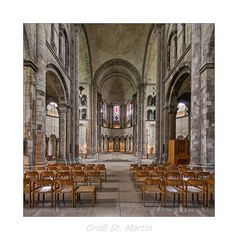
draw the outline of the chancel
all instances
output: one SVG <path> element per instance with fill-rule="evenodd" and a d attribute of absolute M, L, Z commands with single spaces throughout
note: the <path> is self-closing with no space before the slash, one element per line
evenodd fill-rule
<path fill-rule="evenodd" d="M 214 81 L 215 27 L 213 23 L 199 24 L 182 23 L 152 24 L 72 24 L 66 23 L 30 24 L 23 24 L 24 46 L 24 134 L 23 138 L 24 148 L 23 164 L 24 174 L 24 216 L 175 216 L 214 216 L 215 183 L 214 104 Z"/>

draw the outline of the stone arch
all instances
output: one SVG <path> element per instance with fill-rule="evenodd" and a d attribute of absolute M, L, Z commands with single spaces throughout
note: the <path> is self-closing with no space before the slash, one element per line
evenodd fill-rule
<path fill-rule="evenodd" d="M 152 121 L 153 119 L 153 112 L 150 108 L 147 112 L 147 119 L 148 121 Z"/>
<path fill-rule="evenodd" d="M 191 75 L 191 71 L 190 64 L 187 62 L 185 62 L 173 76 L 168 89 L 166 93 L 166 100 L 167 104 L 168 104 L 172 103 L 173 97 L 177 93 L 183 82 L 185 78 Z"/>
<path fill-rule="evenodd" d="M 109 152 L 113 152 L 114 150 L 114 140 L 112 136 L 110 136 L 109 139 Z"/>
<path fill-rule="evenodd" d="M 51 89 L 54 93 L 59 95 L 59 97 L 60 98 L 56 99 L 56 103 L 60 103 L 58 102 L 64 103 L 68 103 L 69 101 L 69 91 L 65 80 L 60 70 L 52 63 L 48 63 L 46 67 L 46 88 L 47 86 L 47 73 L 50 73 L 52 77 L 53 74 L 55 77 L 55 78 L 51 80 L 53 81 L 52 84 L 54 84 L 54 89 Z"/>
<path fill-rule="evenodd" d="M 112 73 L 116 73 L 120 74 L 120 72 L 121 72 L 129 76 L 131 80 L 133 80 L 134 87 L 139 85 L 141 81 L 141 77 L 139 72 L 134 65 L 133 65 L 128 61 L 124 59 L 118 58 L 113 58 L 115 59 L 111 59 L 103 63 L 96 71 L 94 77 L 94 82 L 95 82 L 97 86 L 99 86 L 101 81 L 102 80 L 107 76 L 108 78 L 108 74 Z M 118 71 L 118 69 L 121 69 L 121 71 Z"/>
<path fill-rule="evenodd" d="M 176 139 L 176 125 L 177 127 L 176 120 L 177 112 L 179 103 L 183 103 L 187 106 L 188 110 L 190 107 L 191 89 L 191 71 L 189 66 L 185 64 L 174 74 L 169 87 L 166 94 L 166 101 L 168 105 L 169 109 L 169 121 L 167 122 L 169 131 L 168 130 L 169 135 L 169 139 Z M 190 116 L 188 116 L 188 123 L 186 124 L 188 128 L 186 132 L 190 132 Z M 177 120 L 180 122 L 182 121 Z M 190 112 L 189 110 L 187 111 Z"/>
<path fill-rule="evenodd" d="M 125 152 L 125 140 L 124 136 L 121 136 L 120 139 L 120 152 Z"/>

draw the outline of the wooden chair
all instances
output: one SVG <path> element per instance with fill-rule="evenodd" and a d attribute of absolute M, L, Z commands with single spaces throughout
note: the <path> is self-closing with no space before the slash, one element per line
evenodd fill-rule
<path fill-rule="evenodd" d="M 198 172 L 197 175 L 197 179 L 199 180 L 203 180 L 211 178 L 211 176 L 210 172 L 205 172 L 201 171 L 203 172 Z"/>
<path fill-rule="evenodd" d="M 98 165 L 94 168 L 96 169 L 94 170 L 100 173 L 100 178 L 101 176 L 102 180 L 103 178 L 106 183 L 106 177 L 107 177 L 105 164 L 104 166 L 102 165 Z"/>
<path fill-rule="evenodd" d="M 96 187 L 94 186 L 80 186 L 76 188 L 74 192 L 74 207 L 76 207 L 76 195 L 79 201 L 80 199 L 80 195 L 84 193 L 89 194 L 93 195 L 92 196 L 92 205 L 95 206 L 96 198 Z"/>
<path fill-rule="evenodd" d="M 180 204 L 180 195 L 182 195 L 182 205 L 184 208 L 184 192 L 183 181 L 178 179 L 170 179 L 166 178 L 165 180 L 164 189 L 164 202 L 166 207 L 167 195 L 168 194 L 173 194 L 173 199 L 175 203 L 176 197 L 177 194 L 178 198 L 178 204 Z"/>
<path fill-rule="evenodd" d="M 53 200 L 54 184 L 53 180 L 49 179 L 38 179 L 33 181 L 33 190 L 32 188 L 33 194 L 33 199 L 32 204 L 34 208 L 35 200 L 35 194 L 38 194 L 38 202 L 40 198 L 39 197 L 42 193 L 43 197 L 43 205 L 45 201 L 45 194 L 50 194 L 51 203 L 51 207 L 53 207 Z"/>
<path fill-rule="evenodd" d="M 65 172 L 70 172 L 70 170 L 69 166 L 60 166 L 58 170 L 58 171 Z"/>
<path fill-rule="evenodd" d="M 90 187 L 92 183 L 99 183 L 100 189 L 102 188 L 102 180 L 100 176 L 100 172 L 96 171 L 94 172 L 87 172 L 86 175 L 87 179 L 87 183 L 91 184 L 90 185 Z"/>
<path fill-rule="evenodd" d="M 205 185 L 203 180 L 192 179 L 188 179 L 185 183 L 185 193 L 186 207 L 188 207 L 188 201 L 189 193 L 193 194 L 192 195 L 192 200 L 194 203 L 194 194 L 197 194 L 198 197 L 198 194 L 203 194 L 203 203 L 205 207 L 206 205 L 206 201 L 205 203 L 206 197 L 206 185 Z"/>
<path fill-rule="evenodd" d="M 191 171 L 187 172 L 184 172 L 180 173 L 180 178 L 185 181 L 189 179 L 196 179 L 196 176 L 194 172 L 189 172 Z"/>
<path fill-rule="evenodd" d="M 143 170 L 144 172 L 143 167 L 136 167 L 134 168 L 133 168 L 131 172 L 132 180 L 135 180 L 135 177 L 138 172 L 143 172 Z"/>
<path fill-rule="evenodd" d="M 23 193 L 24 197 L 24 204 L 26 200 L 26 194 L 28 194 L 28 199 L 29 207 L 31 207 L 32 201 L 32 184 L 30 179 L 28 178 L 29 179 L 24 178 L 24 182 L 23 183 L 24 189 Z"/>
<path fill-rule="evenodd" d="M 158 197 L 158 193 L 160 196 L 161 205 L 163 204 L 164 200 L 164 185 L 163 187 L 164 182 L 161 180 L 156 179 L 146 178 L 141 188 L 142 196 L 143 205 L 145 206 L 145 196 L 147 193 L 150 194 L 155 194 L 155 198 L 157 201 Z"/>
<path fill-rule="evenodd" d="M 39 176 L 40 179 L 50 179 L 54 181 L 55 177 L 55 172 L 53 171 L 44 171 L 46 172 L 41 172 Z"/>
<path fill-rule="evenodd" d="M 214 178 L 209 178 L 211 179 L 206 180 L 207 189 L 206 200 L 206 206 L 209 207 L 209 205 L 210 201 L 214 198 L 215 192 L 215 182 Z"/>
<path fill-rule="evenodd" d="M 37 171 L 39 173 L 43 172 L 47 169 L 46 168 L 41 166 L 37 166 L 36 168 L 35 166 L 35 171 Z"/>
<path fill-rule="evenodd" d="M 48 165 L 47 169 L 46 167 L 47 171 L 54 171 L 54 172 L 58 171 L 58 167 L 56 165 L 52 166 Z"/>
<path fill-rule="evenodd" d="M 79 172 L 80 171 L 74 171 L 76 172 L 72 172 L 71 175 L 73 180 L 77 187 L 78 186 L 80 185 L 83 184 L 85 185 L 87 181 L 86 176 L 86 175 L 83 171 Z"/>
<path fill-rule="evenodd" d="M 165 173 L 165 174 L 166 179 L 178 179 L 179 180 L 180 179 L 180 175 L 178 171 L 169 171 Z"/>
<path fill-rule="evenodd" d="M 83 170 L 83 168 L 81 167 L 75 166 L 71 168 L 71 172 L 82 172 Z"/>
<path fill-rule="evenodd" d="M 67 171 L 65 172 L 61 171 L 63 172 L 56 172 L 55 177 L 55 179 L 71 179 L 72 177 L 71 178 L 71 173 Z"/>
<path fill-rule="evenodd" d="M 64 205 L 65 203 L 65 194 L 71 195 L 72 201 L 72 207 L 74 207 L 74 195 L 75 185 L 73 181 L 73 179 L 58 179 L 56 180 L 55 181 L 55 188 L 54 205 L 56 208 L 56 202 L 59 202 L 59 195 L 62 194 L 62 198 Z"/>
<path fill-rule="evenodd" d="M 135 177 L 135 181 L 136 191 L 140 185 L 141 186 L 144 182 L 146 178 L 149 178 L 149 174 L 146 170 L 145 172 L 137 172 L 136 176 Z"/>
<path fill-rule="evenodd" d="M 156 180 L 163 180 L 165 177 L 165 173 L 162 171 L 155 171 L 157 172 L 152 172 L 151 176 L 150 174 L 151 178 L 151 179 Z"/>

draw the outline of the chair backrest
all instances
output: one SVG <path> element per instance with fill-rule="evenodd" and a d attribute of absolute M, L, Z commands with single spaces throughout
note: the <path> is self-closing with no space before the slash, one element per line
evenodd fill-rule
<path fill-rule="evenodd" d="M 39 173 L 36 171 L 26 171 L 24 175 L 24 178 L 27 179 L 34 180 L 35 179 L 39 179 Z"/>
<path fill-rule="evenodd" d="M 74 183 L 72 179 L 57 179 L 55 182 L 55 184 L 56 188 L 60 186 L 74 186 Z"/>
<path fill-rule="evenodd" d="M 157 172 L 152 172 L 151 177 L 153 178 L 151 179 L 156 178 L 164 179 L 165 175 L 166 174 L 162 171 L 155 171 Z"/>
<path fill-rule="evenodd" d="M 47 170 L 48 171 L 57 171 L 58 169 L 58 167 L 56 166 L 52 166 L 48 165 Z"/>
<path fill-rule="evenodd" d="M 71 179 L 71 173 L 69 172 L 65 172 L 61 171 L 63 172 L 57 172 L 55 176 L 56 179 Z"/>
<path fill-rule="evenodd" d="M 138 177 L 145 177 L 149 176 L 149 173 L 146 171 L 142 171 L 144 172 L 137 172 L 136 175 Z"/>
<path fill-rule="evenodd" d="M 76 166 L 71 168 L 71 172 L 79 172 L 83 171 L 83 168 L 82 167 L 78 167 Z"/>
<path fill-rule="evenodd" d="M 70 168 L 67 166 L 60 166 L 59 169 L 59 171 L 70 171 Z"/>
<path fill-rule="evenodd" d="M 197 175 L 197 179 L 209 179 L 211 176 L 210 172 L 198 172 Z"/>
<path fill-rule="evenodd" d="M 184 178 L 191 179 L 189 178 L 194 179 L 196 178 L 196 176 L 194 172 L 193 172 L 187 171 L 189 172 L 184 172 L 180 173 L 183 179 Z"/>
<path fill-rule="evenodd" d="M 72 172 L 71 176 L 72 174 L 72 178 L 83 177 L 87 176 L 86 175 L 85 172 L 81 171 L 82 172 L 78 171 L 76 172 Z"/>
<path fill-rule="evenodd" d="M 178 179 L 165 179 L 165 186 L 168 186 L 179 187 L 183 186 L 183 181 Z"/>
<path fill-rule="evenodd" d="M 156 179 L 146 178 L 144 181 L 144 185 L 156 185 L 157 186 L 163 184 L 163 181 L 158 179 Z"/>
<path fill-rule="evenodd" d="M 95 164 L 87 164 L 86 167 L 95 167 L 97 165 Z"/>
<path fill-rule="evenodd" d="M 55 176 L 55 173 L 52 171 L 44 171 L 46 172 L 41 172 L 40 175 L 40 179 L 50 179 L 54 180 Z"/>
<path fill-rule="evenodd" d="M 206 185 L 205 184 L 203 180 L 193 179 L 188 179 L 185 183 L 186 187 L 191 186 L 197 187 L 201 187 L 202 185 L 202 187 Z"/>
<path fill-rule="evenodd" d="M 166 179 L 180 179 L 180 175 L 179 172 L 173 171 L 168 171 L 165 173 Z"/>

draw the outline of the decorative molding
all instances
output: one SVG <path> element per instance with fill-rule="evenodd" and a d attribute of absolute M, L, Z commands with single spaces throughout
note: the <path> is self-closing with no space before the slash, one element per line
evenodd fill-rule
<path fill-rule="evenodd" d="M 200 68 L 199 72 L 200 70 L 200 73 L 202 73 L 207 69 L 214 69 L 215 67 L 214 63 L 206 63 Z"/>
<path fill-rule="evenodd" d="M 24 66 L 29 67 L 31 67 L 36 73 L 38 70 L 38 68 L 36 64 L 33 60 L 29 59 L 24 59 Z"/>

